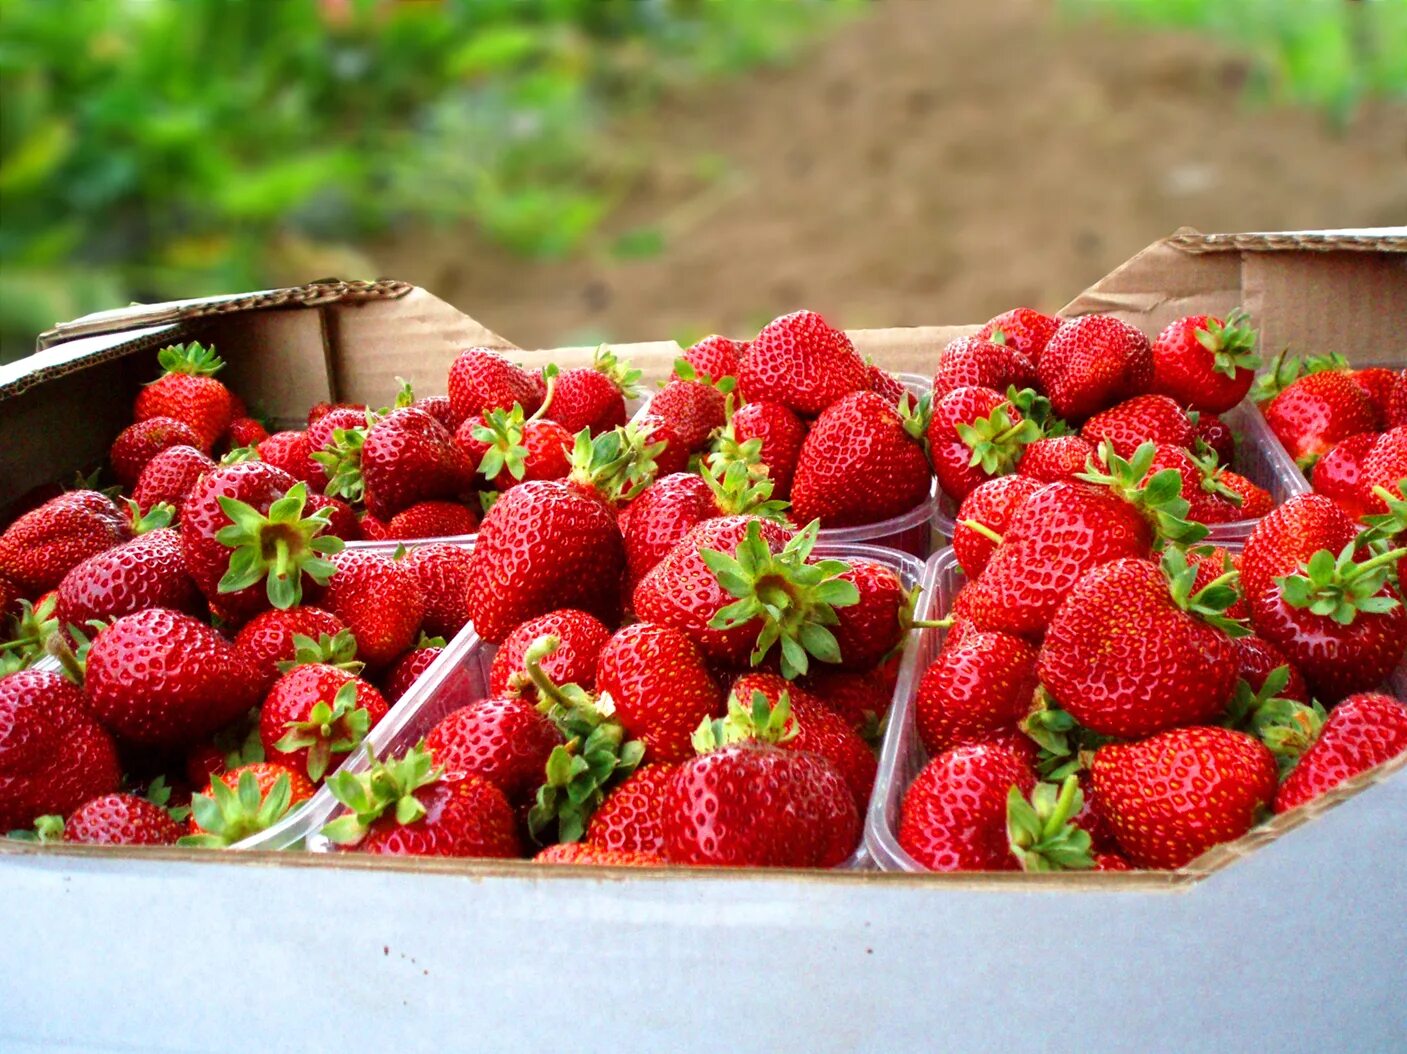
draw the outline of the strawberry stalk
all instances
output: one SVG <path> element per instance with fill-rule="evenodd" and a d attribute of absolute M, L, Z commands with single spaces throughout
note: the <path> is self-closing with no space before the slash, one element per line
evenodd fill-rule
<path fill-rule="evenodd" d="M 59 628 L 55 612 L 58 594 L 51 592 L 34 604 L 27 600 L 20 600 L 20 613 L 13 617 L 13 629 L 11 638 L 0 643 L 0 652 L 21 656 L 27 661 L 36 658 Z"/>
<path fill-rule="evenodd" d="M 348 810 L 347 814 L 331 821 L 322 828 L 322 834 L 336 844 L 356 844 L 364 838 L 373 823 L 393 806 L 397 824 L 406 825 L 425 817 L 426 809 L 413 792 L 439 781 L 445 773 L 443 767 L 435 765 L 423 739 L 400 758 L 381 761 L 375 758 L 369 743 L 363 743 L 370 764 L 367 772 L 357 773 L 342 770 L 334 774 L 325 785 L 336 800 Z"/>
<path fill-rule="evenodd" d="M 965 526 L 996 544 L 1002 544 L 1003 540 L 1003 536 L 999 534 L 986 525 L 973 519 L 968 519 L 960 522 Z"/>
<path fill-rule="evenodd" d="M 1351 625 L 1359 613 L 1380 614 L 1392 611 L 1401 603 L 1394 596 L 1378 596 L 1388 581 L 1392 564 L 1407 554 L 1407 549 L 1401 548 L 1379 553 L 1362 562 L 1355 562 L 1354 557 L 1358 539 L 1346 545 L 1337 557 L 1326 548 L 1315 552 L 1297 573 L 1275 579 L 1287 604 L 1295 608 L 1306 609 L 1316 615 L 1325 616 L 1342 625 Z"/>
<path fill-rule="evenodd" d="M 1090 835 L 1070 822 L 1083 806 L 1083 796 L 1075 774 L 1066 775 L 1058 788 L 1052 783 L 1038 783 L 1028 801 L 1015 785 L 1009 790 L 1007 806 L 1007 831 L 1011 851 L 1027 872 L 1044 872 L 1070 870 L 1087 870 L 1093 867 Z"/>
<path fill-rule="evenodd" d="M 1258 404 L 1269 401 L 1300 378 L 1309 374 L 1352 369 L 1346 358 L 1338 353 L 1302 359 L 1288 355 L 1288 348 L 1284 348 L 1272 361 L 1270 369 L 1256 379 L 1250 393 L 1252 400 Z"/>
<path fill-rule="evenodd" d="M 218 848 L 228 846 L 267 829 L 288 813 L 291 802 L 291 785 L 287 773 L 280 774 L 266 795 L 261 798 L 257 779 L 252 771 L 240 773 L 237 788 L 233 790 L 218 776 L 212 780 L 209 795 L 201 793 L 192 796 L 191 807 L 195 821 L 203 833 L 181 837 L 177 844 L 184 847 Z"/>
<path fill-rule="evenodd" d="M 144 513 L 135 501 L 126 498 L 125 503 L 128 509 L 131 529 L 134 537 L 159 529 L 170 526 L 174 518 L 174 507 L 168 503 L 158 502 Z"/>
<path fill-rule="evenodd" d="M 264 578 L 269 601 L 275 608 L 286 609 L 300 603 L 302 596 L 302 576 L 306 575 L 320 585 L 326 585 L 335 567 L 323 557 L 342 551 L 342 539 L 321 533 L 329 526 L 332 508 L 321 508 L 306 518 L 302 515 L 306 499 L 306 485 L 301 481 L 271 505 L 266 516 L 245 502 L 223 496 L 218 499 L 221 509 L 232 522 L 216 534 L 216 540 L 232 550 L 227 571 L 218 584 L 219 592 L 235 592 L 247 588 Z"/>

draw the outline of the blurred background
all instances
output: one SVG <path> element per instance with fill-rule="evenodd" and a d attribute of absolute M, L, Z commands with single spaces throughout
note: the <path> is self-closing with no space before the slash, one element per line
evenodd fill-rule
<path fill-rule="evenodd" d="M 29 353 L 36 333 L 57 321 L 126 303 L 256 289 L 326 277 L 396 276 L 425 286 L 523 347 L 753 331 L 773 315 L 806 305 L 849 327 L 979 321 L 1018 302 L 1053 310 L 1141 247 L 1181 225 L 1223 231 L 1407 223 L 1407 0 L 533 0 L 0 0 L 0 359 Z"/>

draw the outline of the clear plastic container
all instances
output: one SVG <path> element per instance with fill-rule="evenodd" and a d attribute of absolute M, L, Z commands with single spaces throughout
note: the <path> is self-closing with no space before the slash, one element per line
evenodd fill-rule
<path fill-rule="evenodd" d="M 1247 399 L 1221 417 L 1239 437 L 1232 469 L 1268 491 L 1277 507 L 1293 497 L 1311 491 L 1308 482 L 1274 435 L 1261 412 L 1251 400 Z M 1209 541 L 1221 543 L 1248 538 L 1259 520 L 1254 518 L 1210 525 Z M 947 541 L 951 541 L 957 508 L 952 499 L 940 492 L 934 505 L 933 524 L 935 532 Z"/>
<path fill-rule="evenodd" d="M 929 759 L 916 728 L 915 701 L 919 681 L 940 650 L 946 630 L 939 629 L 920 629 L 911 638 L 900 673 L 866 823 L 865 843 L 871 859 L 881 871 L 926 872 L 924 868 L 899 845 L 897 834 L 903 797 L 908 787 Z M 959 590 L 966 581 L 953 549 L 949 546 L 934 554 L 925 565 L 919 609 L 923 618 L 938 619 L 946 617 Z M 1407 658 L 1390 677 L 1386 690 L 1397 697 L 1407 699 Z M 1240 552 L 1243 543 L 1236 541 L 1225 543 L 1230 552 Z"/>
<path fill-rule="evenodd" d="M 497 647 L 479 639 L 468 627 L 451 644 L 401 702 L 405 704 L 381 722 L 366 738 L 377 758 L 398 755 L 416 744 L 436 723 L 451 712 L 487 695 L 490 666 Z M 234 849 L 305 849 L 312 852 L 330 852 L 333 848 L 319 833 L 323 826 L 343 809 L 327 789 L 321 787 L 306 807 L 263 833 L 237 844 Z M 888 566 L 899 574 L 907 590 L 922 580 L 925 565 L 912 556 L 872 546 L 820 544 L 815 551 L 817 555 L 837 559 L 865 559 Z M 869 862 L 863 838 L 855 853 L 841 867 L 851 870 L 868 868 Z M 368 764 L 364 750 L 358 752 L 342 766 L 348 771 L 364 771 Z M 907 643 L 911 649 L 919 636 L 915 632 Z"/>

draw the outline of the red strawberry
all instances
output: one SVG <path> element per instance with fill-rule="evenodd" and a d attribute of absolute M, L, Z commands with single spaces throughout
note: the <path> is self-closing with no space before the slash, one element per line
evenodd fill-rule
<path fill-rule="evenodd" d="M 326 487 L 328 480 L 325 468 L 310 455 L 316 450 L 311 445 L 308 431 L 279 431 L 258 443 L 259 458 L 269 464 L 281 469 L 294 478 L 304 480 L 315 492 L 320 492 Z"/>
<path fill-rule="evenodd" d="M 374 415 L 369 415 L 365 407 L 339 405 L 309 424 L 306 437 L 310 456 L 337 450 L 339 445 L 337 433 L 356 433 L 355 439 L 363 439 L 370 417 L 375 420 Z M 313 464 L 325 474 L 329 464 L 325 459 L 314 459 Z"/>
<path fill-rule="evenodd" d="M 664 801 L 666 789 L 679 766 L 671 763 L 655 762 L 640 766 L 609 792 L 590 818 L 584 844 L 611 851 L 662 855 L 664 851 Z"/>
<path fill-rule="evenodd" d="M 1180 478 L 1180 494 L 1189 504 L 1187 518 L 1201 523 L 1214 524 L 1261 518 L 1273 507 L 1273 500 L 1267 491 L 1240 475 L 1215 464 L 1212 458 L 1197 459 L 1185 447 L 1159 442 L 1149 469 L 1150 475 L 1168 469 L 1176 471 Z"/>
<path fill-rule="evenodd" d="M 1379 492 L 1379 487 L 1391 493 L 1396 492 L 1398 482 L 1407 477 L 1407 427 L 1396 427 L 1379 436 L 1364 456 L 1362 464 L 1362 473 L 1359 485 L 1363 499 L 1365 515 L 1382 515 L 1389 511 L 1388 503 Z"/>
<path fill-rule="evenodd" d="M 906 513 L 929 498 L 931 473 L 923 445 L 926 404 L 914 411 L 907 400 L 897 409 L 875 392 L 861 391 L 840 398 L 820 414 L 803 443 L 791 490 L 793 516 L 802 524 L 818 518 L 825 528 L 876 522 Z"/>
<path fill-rule="evenodd" d="M 749 343 L 736 341 L 717 335 L 712 335 L 702 339 L 684 351 L 682 358 L 692 367 L 696 376 L 716 383 L 726 377 L 736 377 L 739 371 L 741 358 Z"/>
<path fill-rule="evenodd" d="M 1217 415 L 1203 412 L 1194 423 L 1194 447 L 1198 449 L 1197 442 L 1204 443 L 1215 455 L 1219 463 L 1223 466 L 1229 467 L 1234 464 L 1236 444 L 1235 436 L 1230 427 Z"/>
<path fill-rule="evenodd" d="M 976 578 L 985 567 L 996 545 L 991 535 L 1001 536 L 1006 532 L 1013 517 L 1023 502 L 1042 487 L 1042 482 L 1020 474 L 996 477 L 978 486 L 962 501 L 955 518 L 952 545 L 960 565 L 969 579 Z"/>
<path fill-rule="evenodd" d="M 457 501 L 422 501 L 405 508 L 391 517 L 382 528 L 382 537 L 387 539 L 408 540 L 457 537 L 474 534 L 479 522 L 472 509 Z"/>
<path fill-rule="evenodd" d="M 649 411 L 668 422 L 681 443 L 692 453 L 706 447 L 711 436 L 726 424 L 725 394 L 711 384 L 692 379 L 692 374 L 690 379 L 671 380 L 650 400 Z"/>
<path fill-rule="evenodd" d="M 270 437 L 264 425 L 257 420 L 249 417 L 236 417 L 231 422 L 226 437 L 230 449 L 236 449 L 246 447 L 255 447 Z"/>
<path fill-rule="evenodd" d="M 595 616 L 579 610 L 563 609 L 532 618 L 515 628 L 496 651 L 490 668 L 489 691 L 497 696 L 517 691 L 529 700 L 536 699 L 536 690 L 527 675 L 523 659 L 529 647 L 541 637 L 550 636 L 558 639 L 560 645 L 540 662 L 544 673 L 556 684 L 576 684 L 589 692 L 595 689 L 598 658 L 612 632 Z"/>
<path fill-rule="evenodd" d="M 1119 456 L 1129 459 L 1140 444 L 1147 441 L 1191 449 L 1195 436 L 1194 428 L 1186 413 L 1178 403 L 1164 395 L 1138 395 L 1090 417 L 1081 428 L 1079 436 L 1095 447 L 1107 440 Z"/>
<path fill-rule="evenodd" d="M 1252 599 L 1272 589 L 1275 579 L 1295 571 L 1322 548 L 1336 554 L 1356 538 L 1358 526 L 1329 499 L 1318 495 L 1295 496 L 1265 517 L 1256 527 L 1247 541 L 1242 559 L 1241 584 L 1245 596 Z"/>
<path fill-rule="evenodd" d="M 148 511 L 161 503 L 171 504 L 178 521 L 186 498 L 201 475 L 215 467 L 215 462 L 193 446 L 176 446 L 165 449 L 154 456 L 142 470 L 131 496 L 141 510 Z"/>
<path fill-rule="evenodd" d="M 1008 346 L 1025 355 L 1032 364 L 1038 364 L 1041 354 L 1059 326 L 1061 320 L 1026 307 L 1018 307 L 998 315 L 986 323 L 976 334 L 977 338 Z"/>
<path fill-rule="evenodd" d="M 279 675 L 279 663 L 294 660 L 297 649 L 294 637 L 300 635 L 317 642 L 323 636 L 331 638 L 346 628 L 344 623 L 330 612 L 314 606 L 295 606 L 285 610 L 272 609 L 257 615 L 242 627 L 234 639 L 235 647 L 258 673 L 260 694 L 265 694 Z"/>
<path fill-rule="evenodd" d="M 1066 435 L 1037 439 L 1024 448 L 1017 469 L 1019 475 L 1042 482 L 1072 481 L 1088 469 L 1090 460 L 1097 455 L 1094 446 L 1078 435 Z"/>
<path fill-rule="evenodd" d="M 903 383 L 894 375 L 870 362 L 867 367 L 869 381 L 869 390 L 881 395 L 889 404 L 897 406 L 908 390 Z"/>
<path fill-rule="evenodd" d="M 258 702 L 261 681 L 243 655 L 210 627 L 189 616 L 165 609 L 153 608 L 123 616 L 97 635 L 87 656 L 87 690 L 94 716 L 120 737 L 134 743 L 168 747 L 183 747 L 229 724 Z"/>
<path fill-rule="evenodd" d="M 1378 423 L 1378 427 L 1382 429 L 1393 427 L 1389 420 L 1392 391 L 1397 379 L 1397 373 L 1381 366 L 1354 370 L 1349 373 L 1350 378 L 1363 392 L 1372 406 Z"/>
<path fill-rule="evenodd" d="M 459 777 L 436 768 L 424 746 L 411 749 L 402 759 L 375 763 L 367 774 L 339 773 L 328 783 L 331 791 L 350 813 L 324 826 L 323 833 L 344 849 L 391 855 L 510 858 L 522 855 L 513 809 L 495 784 L 476 776 Z"/>
<path fill-rule="evenodd" d="M 1240 553 L 1231 553 L 1224 547 L 1203 543 L 1187 550 L 1187 561 L 1195 570 L 1195 578 L 1191 590 L 1194 595 L 1210 585 L 1223 584 L 1232 590 L 1234 596 L 1226 597 L 1230 602 L 1224 612 L 1226 617 L 1235 621 L 1248 622 L 1250 617 L 1249 606 L 1240 587 L 1239 577 L 1227 578 L 1229 572 L 1234 572 L 1239 576 L 1242 558 Z"/>
<path fill-rule="evenodd" d="M 1260 742 L 1243 733 L 1218 727 L 1195 726 L 1168 730 L 1136 743 L 1107 745 L 1096 750 L 1090 772 L 1101 815 L 1111 827 L 1121 850 L 1135 866 L 1163 869 L 1180 868 L 1215 845 L 1242 837 L 1269 806 L 1275 793 L 1276 767 L 1272 755 Z"/>
<path fill-rule="evenodd" d="M 477 776 L 494 783 L 513 805 L 530 802 L 544 781 L 548 758 L 564 739 L 552 722 L 531 704 L 513 696 L 496 696 L 477 701 L 452 712 L 435 724 L 424 740 L 435 764 L 451 774 Z"/>
<path fill-rule="evenodd" d="M 777 318 L 764 326 L 742 357 L 739 369 L 739 390 L 747 401 L 768 400 L 782 403 L 799 415 L 816 416 L 844 395 L 869 388 L 867 368 L 844 333 L 831 328 L 820 315 L 806 310 Z"/>
<path fill-rule="evenodd" d="M 658 474 L 663 475 L 684 471 L 687 466 L 691 452 L 690 447 L 676 430 L 674 423 L 652 412 L 643 412 L 633 420 L 633 428 L 640 437 L 642 444 L 659 448 L 654 455 Z"/>
<path fill-rule="evenodd" d="M 600 650 L 595 673 L 596 689 L 613 700 L 615 717 L 629 733 L 643 742 L 651 761 L 680 761 L 691 755 L 690 737 L 701 722 L 716 713 L 723 703 L 723 694 L 710 674 L 703 652 L 687 634 L 667 625 L 636 623 L 617 632 Z"/>
<path fill-rule="evenodd" d="M 484 411 L 494 409 L 509 409 L 516 403 L 522 406 L 526 414 L 533 414 L 542 404 L 542 392 L 531 374 L 490 349 L 478 347 L 463 350 L 451 365 L 448 377 L 448 394 L 454 414 L 460 421 L 480 416 Z"/>
<path fill-rule="evenodd" d="M 627 419 L 626 400 L 639 396 L 638 382 L 642 372 L 620 359 L 604 344 L 595 350 L 592 366 L 564 370 L 555 378 L 551 397 L 545 407 L 545 412 L 572 436 L 586 427 L 594 435 L 625 424 Z M 531 412 L 524 403 L 524 411 Z"/>
<path fill-rule="evenodd" d="M 373 670 L 384 668 L 415 643 L 426 612 L 426 602 L 416 569 L 407 562 L 365 550 L 348 550 L 336 554 L 331 561 L 333 568 L 323 602 L 327 609 L 343 621 L 356 640 L 358 655 Z"/>
<path fill-rule="evenodd" d="M 61 626 L 86 627 L 91 620 L 110 621 L 117 617 L 147 608 L 160 607 L 195 613 L 203 609 L 200 595 L 184 566 L 179 534 L 175 529 L 161 528 L 144 533 L 129 541 L 91 557 L 68 572 L 59 587 L 56 614 Z"/>
<path fill-rule="evenodd" d="M 880 722 L 887 714 L 892 702 L 892 689 L 878 670 L 859 673 L 821 668 L 800 682 L 805 689 L 845 719 L 850 726 L 869 738 L 878 734 Z"/>
<path fill-rule="evenodd" d="M 1004 392 L 1011 386 L 1021 390 L 1035 385 L 1035 368 L 1026 356 L 1013 348 L 978 337 L 960 337 L 950 342 L 942 353 L 932 387 L 933 396 L 936 400 L 958 387 L 982 387 Z"/>
<path fill-rule="evenodd" d="M 1348 779 L 1395 757 L 1407 750 L 1407 707 L 1390 696 L 1371 692 L 1347 696 L 1332 710 L 1314 742 L 1303 754 L 1281 786 L 1274 799 L 1274 812 L 1285 812 L 1311 801 Z"/>
<path fill-rule="evenodd" d="M 848 570 L 839 573 L 838 580 L 853 584 L 858 595 L 857 602 L 836 608 L 837 621 L 831 627 L 839 652 L 838 667 L 855 672 L 868 670 L 899 649 L 913 621 L 913 609 L 918 595 L 907 592 L 897 573 L 885 565 L 862 559 L 851 559 Z"/>
<path fill-rule="evenodd" d="M 369 731 L 387 715 L 388 707 L 379 690 L 347 670 L 320 662 L 295 666 L 276 681 L 265 697 L 259 716 L 259 735 L 267 760 L 280 763 L 318 783 L 341 760 L 337 755 L 349 755 L 358 750 Z"/>
<path fill-rule="evenodd" d="M 181 829 L 164 808 L 144 798 L 128 793 L 111 793 L 90 799 L 69 815 L 63 827 L 63 841 L 99 845 L 173 845 L 181 835 Z"/>
<path fill-rule="evenodd" d="M 188 846 L 221 847 L 228 846 L 268 829 L 281 819 L 296 805 L 312 797 L 316 788 L 299 772 L 275 762 L 253 762 L 232 769 L 213 778 L 202 793 L 193 796 L 191 802 L 190 835 L 182 838 L 179 844 Z"/>
<path fill-rule="evenodd" d="M 1307 469 L 1337 442 L 1357 433 L 1376 430 L 1377 423 L 1372 404 L 1346 372 L 1329 370 L 1303 376 L 1284 389 L 1264 409 L 1266 420 L 1280 441 L 1302 469 Z"/>
<path fill-rule="evenodd" d="M 419 501 L 459 498 L 473 489 L 473 467 L 443 425 L 426 412 L 410 406 L 393 411 L 370 427 L 362 444 L 360 462 L 366 507 L 372 514 L 384 520 Z"/>
<path fill-rule="evenodd" d="M 317 422 L 337 410 L 355 410 L 364 414 L 367 408 L 365 404 L 346 402 L 333 403 L 324 401 L 316 402 L 309 410 L 306 419 L 306 424 L 310 428 Z"/>
<path fill-rule="evenodd" d="M 322 509 L 328 509 L 328 520 L 324 533 L 340 539 L 345 542 L 364 539 L 360 521 L 352 507 L 344 501 L 321 494 L 312 493 L 307 496 L 305 507 L 310 514 L 315 513 Z M 392 523 L 397 520 L 393 516 Z M 418 507 L 412 506 L 412 511 Z"/>
<path fill-rule="evenodd" d="M 1055 412 L 1063 418 L 1083 419 L 1148 389 L 1153 373 L 1153 357 L 1150 343 L 1142 333 L 1125 322 L 1108 315 L 1091 315 L 1063 321 L 1041 354 L 1038 369 L 1039 381 Z"/>
<path fill-rule="evenodd" d="M 1218 414 L 1230 410 L 1247 395 L 1260 361 L 1254 353 L 1257 336 L 1246 314 L 1238 308 L 1231 311 L 1224 320 L 1203 314 L 1183 317 L 1170 323 L 1159 335 L 1152 345 L 1153 362 L 1152 391 L 1173 397 L 1177 403 L 1195 410 Z"/>
<path fill-rule="evenodd" d="M 416 647 L 405 653 L 392 665 L 383 677 L 381 685 L 383 695 L 389 704 L 393 704 L 401 699 L 442 654 L 444 649 L 443 638 L 430 638 L 423 635 Z"/>
<path fill-rule="evenodd" d="M 1262 519 L 1275 507 L 1274 497 L 1266 490 L 1246 477 L 1234 472 L 1223 469 L 1214 473 L 1212 479 L 1216 492 L 1229 501 L 1219 506 L 1229 518 L 1226 522 Z M 1191 515 L 1194 519 L 1199 518 L 1194 510 Z M 1235 503 L 1234 498 L 1239 498 L 1239 505 Z M 1204 480 L 1204 489 L 1208 483 Z"/>
<path fill-rule="evenodd" d="M 414 573 L 425 604 L 422 628 L 429 635 L 449 638 L 457 634 L 469 621 L 468 594 L 470 577 L 471 551 L 463 547 L 446 543 L 430 543 L 414 546 L 403 559 L 403 565 Z"/>
<path fill-rule="evenodd" d="M 747 460 L 741 451 L 749 441 L 756 440 L 760 443 L 757 453 L 760 463 L 766 466 L 773 485 L 773 496 L 780 500 L 788 497 L 802 446 L 807 434 L 806 426 L 793 412 L 781 403 L 761 400 L 748 403 L 736 410 L 720 441 L 720 451 L 731 460 Z"/>
<path fill-rule="evenodd" d="M 428 413 L 438 421 L 452 434 L 463 421 L 455 413 L 448 395 L 437 395 L 418 398 L 411 405 Z"/>
<path fill-rule="evenodd" d="M 1036 650 L 1021 639 L 1005 634 L 976 631 L 967 634 L 957 643 L 944 646 L 920 679 L 914 703 L 917 729 L 928 754 L 936 755 L 953 747 L 988 741 L 992 733 L 1014 726 L 1031 711 L 1036 684 Z"/>
<path fill-rule="evenodd" d="M 57 672 L 27 669 L 0 678 L 0 827 L 7 831 L 30 826 L 39 816 L 66 813 L 93 797 L 116 790 L 122 776 L 114 743 L 106 731 L 93 719 L 83 692 Z"/>
<path fill-rule="evenodd" d="M 1041 437 L 1039 424 L 1025 418 L 1007 397 L 989 389 L 977 387 L 961 387 L 950 391 L 933 407 L 927 431 L 930 457 L 941 487 L 950 498 L 960 502 L 974 489 L 989 478 L 1009 472 L 1020 458 L 1025 445 Z"/>
<path fill-rule="evenodd" d="M 1252 635 L 1235 638 L 1233 642 L 1236 648 L 1238 663 L 1238 677 L 1246 683 L 1254 694 L 1264 689 L 1267 677 L 1276 669 L 1285 668 L 1286 684 L 1275 693 L 1279 697 L 1289 699 L 1306 705 L 1310 703 L 1309 691 L 1302 674 L 1277 648 L 1258 637 Z"/>
<path fill-rule="evenodd" d="M 662 560 L 690 528 L 719 514 L 713 490 L 702 476 L 689 473 L 673 473 L 662 477 L 645 489 L 630 506 L 630 517 L 624 532 L 624 539 L 630 583 L 637 583 L 651 569 Z"/>
<path fill-rule="evenodd" d="M 134 423 L 122 431 L 114 441 L 109 454 L 114 473 L 124 488 L 129 489 L 135 486 L 145 465 L 161 451 L 179 445 L 199 447 L 203 439 L 189 426 L 182 421 L 167 417 L 156 417 Z"/>
<path fill-rule="evenodd" d="M 480 417 L 467 419 L 455 434 L 454 441 L 478 472 L 500 490 L 505 490 L 525 480 L 564 479 L 571 470 L 571 452 L 574 446 L 573 435 L 556 421 L 542 418 L 524 420 L 520 407 L 507 411 L 493 410 Z"/>
<path fill-rule="evenodd" d="M 1049 624 L 1039 658 L 1040 681 L 1081 725 L 1101 734 L 1129 738 L 1145 736 L 1173 726 L 1208 722 L 1226 709 L 1238 672 L 1236 651 L 1220 624 L 1232 590 L 1217 586 L 1193 593 L 1196 571 L 1177 550 L 1168 550 L 1161 567 L 1145 559 L 1117 559 L 1090 570 L 1070 591 Z"/>
<path fill-rule="evenodd" d="M 608 849 L 585 843 L 558 843 L 542 850 L 533 858 L 535 863 L 562 865 L 581 865 L 627 867 L 645 867 L 664 866 L 667 862 L 662 855 L 643 852 Z"/>
<path fill-rule="evenodd" d="M 139 422 L 157 417 L 174 418 L 188 424 L 200 438 L 199 447 L 208 452 L 226 432 L 232 418 L 232 398 L 227 388 L 213 376 L 225 365 L 212 349 L 192 344 L 164 347 L 158 354 L 158 361 L 165 372 L 161 377 L 145 386 L 138 396 L 134 406 L 134 419 Z"/>
<path fill-rule="evenodd" d="M 930 760 L 906 791 L 902 800 L 898 839 L 901 846 L 922 866 L 932 871 L 1019 870 L 1020 862 L 1012 852 L 1007 829 L 1008 802 L 1013 787 L 1023 796 L 1032 792 L 1037 780 L 1031 766 L 1009 748 L 989 743 L 955 747 Z"/>
<path fill-rule="evenodd" d="M 1391 428 L 1407 425 L 1407 369 L 1398 372 L 1389 395 L 1384 422 L 1384 427 Z"/>
<path fill-rule="evenodd" d="M 505 491 L 482 521 L 471 563 L 469 613 L 481 638 L 500 644 L 512 629 L 531 617 L 561 608 L 577 607 L 613 624 L 619 613 L 619 583 L 625 568 L 623 541 L 613 514 L 601 500 L 581 493 L 566 484 L 554 481 L 531 481 Z"/>
<path fill-rule="evenodd" d="M 95 491 L 80 490 L 63 493 L 19 517 L 0 536 L 0 574 L 18 586 L 24 596 L 35 597 L 57 587 L 67 573 L 79 563 L 132 537 L 130 521 L 107 496 Z"/>

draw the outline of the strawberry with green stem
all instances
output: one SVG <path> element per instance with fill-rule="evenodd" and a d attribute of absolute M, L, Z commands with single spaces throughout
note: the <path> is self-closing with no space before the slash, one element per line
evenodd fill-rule
<path fill-rule="evenodd" d="M 1042 437 L 1041 426 L 1019 410 L 1014 399 L 991 389 L 968 386 L 953 389 L 933 405 L 927 429 L 929 456 L 943 491 L 958 503 L 977 486 L 991 477 L 1005 474 L 1015 468 L 1024 446 Z"/>
<path fill-rule="evenodd" d="M 1074 822 L 1084 807 L 1084 795 L 1076 775 L 1066 775 L 1059 785 L 1047 782 L 1038 782 L 1027 798 L 1015 784 L 1008 793 L 1006 819 L 1007 835 L 1010 851 L 1025 872 L 1042 872 L 1095 869 L 1090 834 Z"/>
<path fill-rule="evenodd" d="M 1249 323 L 1249 315 L 1239 307 L 1229 312 L 1224 319 L 1202 314 L 1177 319 L 1164 328 L 1152 345 L 1153 363 L 1151 390 L 1169 396 L 1182 405 L 1198 411 L 1221 414 L 1235 407 L 1249 391 L 1261 361 L 1255 353 L 1258 333 Z"/>
<path fill-rule="evenodd" d="M 586 428 L 594 435 L 626 424 L 626 400 L 636 398 L 640 395 L 639 384 L 642 372 L 619 357 L 604 343 L 595 350 L 591 366 L 574 368 L 561 372 L 543 405 L 544 411 L 572 435 Z M 550 380 L 545 371 L 544 380 Z"/>
<path fill-rule="evenodd" d="M 1407 751 L 1407 708 L 1401 701 L 1380 693 L 1371 692 L 1352 695 L 1342 700 L 1325 718 L 1321 709 L 1312 715 L 1320 720 L 1317 725 L 1308 722 L 1296 738 L 1291 770 L 1280 786 L 1274 802 L 1275 812 L 1281 813 L 1309 802 L 1349 779 Z"/>
<path fill-rule="evenodd" d="M 1251 734 L 1263 742 L 1275 757 L 1282 778 L 1315 739 L 1327 715 L 1322 706 L 1316 701 L 1307 704 L 1284 696 L 1291 679 L 1291 668 L 1286 664 L 1269 671 L 1258 689 L 1243 678 L 1239 678 L 1222 722 L 1224 726 Z"/>
<path fill-rule="evenodd" d="M 214 777 L 203 793 L 193 795 L 191 801 L 191 833 L 179 839 L 179 846 L 203 848 L 224 848 L 269 829 L 289 813 L 292 807 L 313 796 L 314 789 L 311 783 L 298 772 L 277 763 L 255 762 Z"/>
<path fill-rule="evenodd" d="M 214 376 L 225 366 L 212 347 L 208 348 L 193 342 L 187 345 L 171 345 L 158 351 L 158 361 L 164 371 L 163 376 L 143 387 L 134 404 L 134 419 L 139 422 L 156 417 L 174 418 L 185 423 L 200 436 L 202 450 L 209 451 L 228 429 L 233 413 L 232 393 Z"/>
<path fill-rule="evenodd" d="M 569 453 L 574 447 L 573 434 L 556 421 L 541 418 L 542 408 L 534 416 L 525 418 L 521 406 L 517 404 L 509 410 L 488 410 L 477 425 L 468 426 L 474 449 L 469 450 L 461 439 L 456 440 L 471 458 L 478 453 L 477 472 L 501 491 L 527 479 L 560 479 L 567 476 L 571 468 Z"/>

